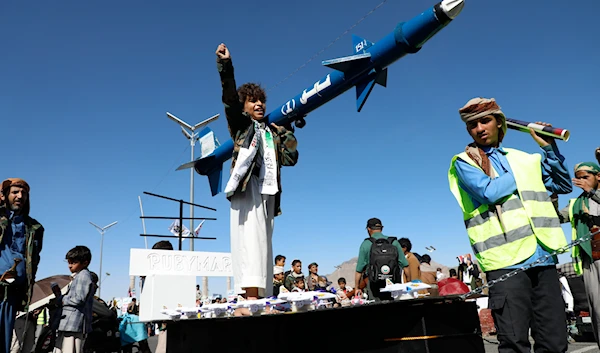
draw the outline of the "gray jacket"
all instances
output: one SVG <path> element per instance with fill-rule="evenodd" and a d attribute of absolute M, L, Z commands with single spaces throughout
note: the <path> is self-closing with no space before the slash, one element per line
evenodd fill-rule
<path fill-rule="evenodd" d="M 92 331 L 92 315 L 94 296 L 94 287 L 89 269 L 84 269 L 75 275 L 66 294 L 62 298 L 62 313 L 58 329 L 59 332 L 80 332 L 86 334 Z"/>

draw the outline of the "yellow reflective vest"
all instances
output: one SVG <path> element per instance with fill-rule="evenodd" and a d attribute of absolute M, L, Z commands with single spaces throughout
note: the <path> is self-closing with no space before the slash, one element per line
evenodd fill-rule
<path fill-rule="evenodd" d="M 47 308 L 43 308 L 38 315 L 37 320 L 37 325 L 44 325 L 48 324 L 48 320 L 47 313 L 48 315 L 48 310 Z"/>
<path fill-rule="evenodd" d="M 567 244 L 560 222 L 542 179 L 541 170 L 541 156 L 537 154 L 529 154 L 515 149 L 503 148 L 507 152 L 506 157 L 512 170 L 517 188 L 518 196 L 514 194 L 506 197 L 495 205 L 483 204 L 476 208 L 467 192 L 460 188 L 454 162 L 458 158 L 483 171 L 465 152 L 453 156 L 448 174 L 450 188 L 463 212 L 464 222 L 469 237 L 470 243 L 480 266 L 483 271 L 488 271 L 500 269 L 520 263 L 532 256 L 536 250 L 538 242 L 548 250 L 557 250 Z"/>
<path fill-rule="evenodd" d="M 580 247 L 575 245 L 571 250 L 572 261 L 574 269 L 577 275 L 582 275 L 583 273 L 582 258 L 581 260 Z M 575 221 L 573 215 L 574 214 L 573 209 L 576 199 L 571 199 L 569 203 L 569 218 L 572 230 L 572 238 L 571 236 L 572 241 L 577 240 L 577 234 Z"/>

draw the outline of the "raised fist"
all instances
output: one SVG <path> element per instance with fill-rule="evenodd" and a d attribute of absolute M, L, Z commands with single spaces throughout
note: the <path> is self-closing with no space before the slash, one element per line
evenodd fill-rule
<path fill-rule="evenodd" d="M 231 59 L 230 53 L 227 47 L 224 43 L 221 43 L 218 47 L 216 51 L 216 54 L 220 61 L 221 60 L 227 60 Z"/>

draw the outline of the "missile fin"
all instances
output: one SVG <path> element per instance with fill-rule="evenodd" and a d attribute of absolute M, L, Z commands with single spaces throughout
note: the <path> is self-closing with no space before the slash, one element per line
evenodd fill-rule
<path fill-rule="evenodd" d="M 197 161 L 192 161 L 181 165 L 175 170 L 179 171 L 177 170 L 182 170 L 186 169 L 193 168 L 196 162 Z"/>
<path fill-rule="evenodd" d="M 222 182 L 222 172 L 223 166 L 222 163 L 219 167 L 208 174 L 208 177 L 211 190 L 212 196 L 214 196 L 221 192 Z"/>
<path fill-rule="evenodd" d="M 209 127 L 205 127 L 204 129 L 199 132 L 199 136 L 198 141 L 200 145 L 201 153 L 200 159 L 210 155 L 219 147 L 219 143 L 215 136 L 213 131 Z"/>
<path fill-rule="evenodd" d="M 357 112 L 360 112 L 365 103 L 369 96 L 375 84 L 375 79 L 372 80 L 360 83 L 356 86 L 357 106 Z"/>
<path fill-rule="evenodd" d="M 377 76 L 375 82 L 380 85 L 384 87 L 386 87 L 387 83 L 387 68 L 386 68 L 380 72 Z"/>
<path fill-rule="evenodd" d="M 356 35 L 352 35 L 352 39 L 354 52 L 355 54 L 364 53 L 366 49 L 367 49 L 373 45 L 375 44 L 361 37 Z"/>
<path fill-rule="evenodd" d="M 338 58 L 322 61 L 323 65 L 331 68 L 345 73 L 351 71 L 356 68 L 366 65 L 370 61 L 371 55 L 370 53 L 364 53 Z"/>

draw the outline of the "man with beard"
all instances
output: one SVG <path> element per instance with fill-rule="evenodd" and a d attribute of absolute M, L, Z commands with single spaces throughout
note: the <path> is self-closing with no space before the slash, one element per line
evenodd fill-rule
<path fill-rule="evenodd" d="M 3 181 L 1 185 L 2 202 L 0 206 L 0 274 L 2 278 L 0 282 L 0 351 L 9 352 L 17 311 L 26 311 L 29 306 L 34 282 L 40 258 L 44 229 L 40 223 L 29 216 L 30 208 L 30 201 L 29 197 L 30 187 L 23 179 L 11 178 Z"/>

